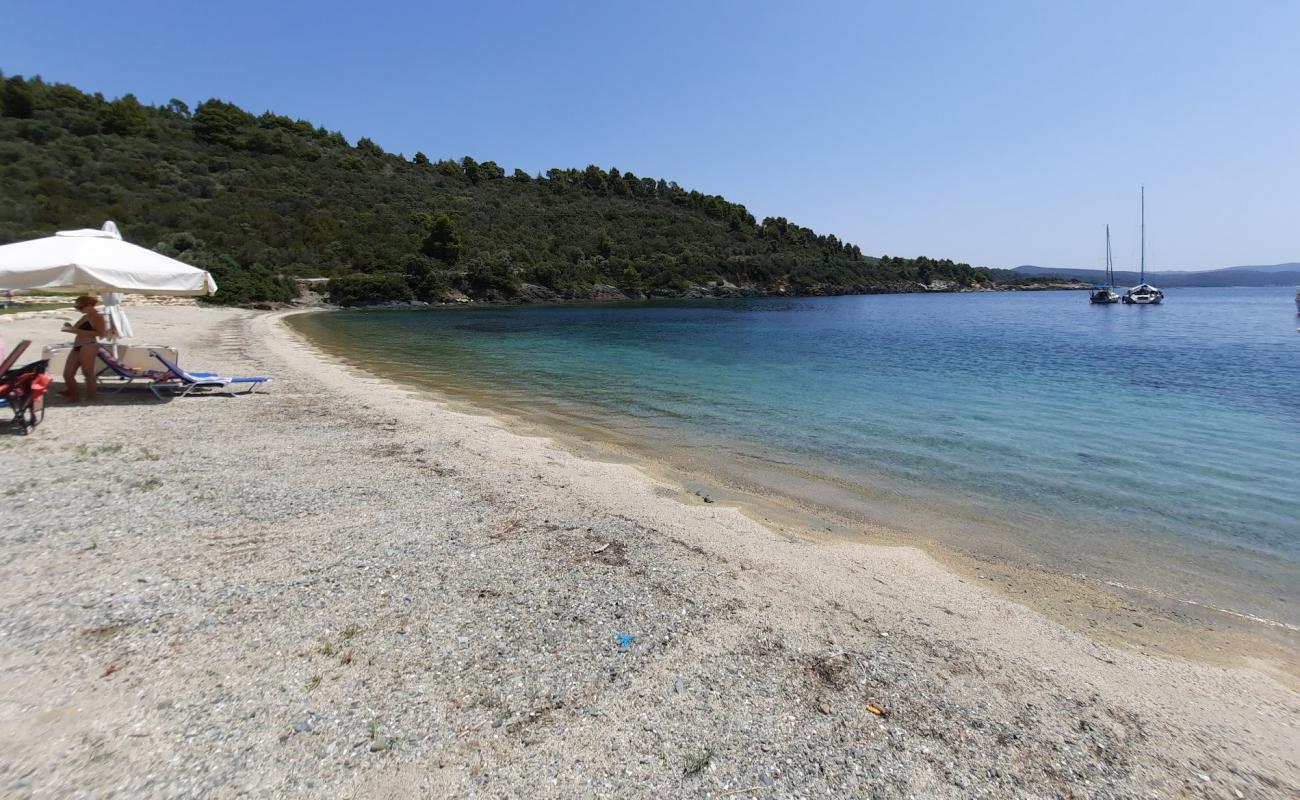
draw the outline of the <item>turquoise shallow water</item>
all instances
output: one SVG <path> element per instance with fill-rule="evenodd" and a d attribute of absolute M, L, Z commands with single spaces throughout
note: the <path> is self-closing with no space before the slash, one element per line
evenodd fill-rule
<path fill-rule="evenodd" d="M 294 327 L 360 366 L 398 380 L 473 393 L 481 402 L 637 441 L 675 461 L 850 517 L 933 536 L 958 549 L 1082 572 L 1292 624 L 1300 624 L 1300 334 L 1291 289 L 1172 289 L 1161 307 L 1090 306 L 1081 292 L 914 295 L 547 307 L 450 309 L 424 312 L 343 312 L 294 318 Z"/>

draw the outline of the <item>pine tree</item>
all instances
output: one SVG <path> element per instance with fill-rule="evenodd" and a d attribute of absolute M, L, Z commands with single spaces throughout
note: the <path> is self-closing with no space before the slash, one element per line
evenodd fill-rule
<path fill-rule="evenodd" d="M 457 224 L 445 212 L 441 212 L 433 218 L 429 233 L 423 242 L 421 250 L 425 255 L 439 260 L 448 266 L 454 265 L 459 258 L 463 247 L 462 238 Z"/>

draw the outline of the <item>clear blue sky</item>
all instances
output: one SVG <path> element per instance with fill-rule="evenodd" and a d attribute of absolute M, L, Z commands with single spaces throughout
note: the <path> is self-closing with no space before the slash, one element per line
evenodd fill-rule
<path fill-rule="evenodd" d="M 836 2 L 593 2 L 589 3 L 401 2 L 36 2 L 0 0 L 0 68 L 115 96 L 131 91 L 148 103 L 221 97 L 256 113 L 269 109 L 376 141 L 390 151 L 490 160 L 531 171 L 594 163 L 670 180 L 746 204 L 756 216 L 777 215 L 860 244 L 868 254 L 949 257 L 984 265 L 1095 266 L 1104 253 L 1103 224 L 1112 223 L 1118 267 L 1136 263 L 1139 183 L 1148 186 L 1148 262 L 1155 267 L 1206 267 L 1300 260 L 1300 2 Z"/>

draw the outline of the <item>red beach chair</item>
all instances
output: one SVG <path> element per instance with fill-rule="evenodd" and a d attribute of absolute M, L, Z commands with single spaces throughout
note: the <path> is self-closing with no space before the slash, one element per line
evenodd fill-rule
<path fill-rule="evenodd" d="M 4 373 L 0 378 L 0 407 L 8 407 L 13 413 L 12 424 L 18 428 L 21 434 L 26 435 L 36 428 L 43 420 L 44 412 L 44 397 L 53 378 L 47 374 L 48 360 L 41 360 Z"/>

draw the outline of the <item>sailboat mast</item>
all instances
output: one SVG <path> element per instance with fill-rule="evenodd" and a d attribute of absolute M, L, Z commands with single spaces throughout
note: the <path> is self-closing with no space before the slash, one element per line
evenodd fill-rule
<path fill-rule="evenodd" d="M 1145 285 L 1145 213 L 1144 184 L 1141 188 L 1141 257 L 1140 265 L 1141 274 L 1140 283 Z"/>
<path fill-rule="evenodd" d="M 1110 236 L 1108 223 L 1106 226 L 1106 277 L 1107 285 L 1113 288 L 1114 284 L 1113 278 L 1112 257 Z"/>

